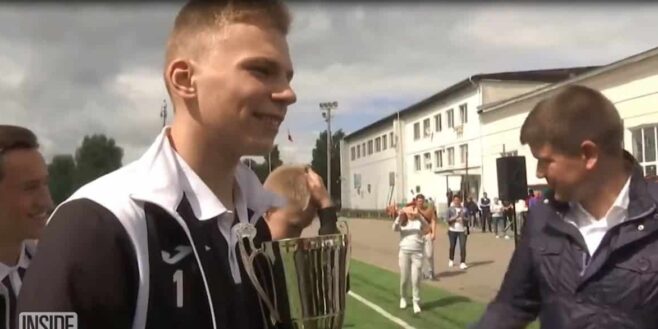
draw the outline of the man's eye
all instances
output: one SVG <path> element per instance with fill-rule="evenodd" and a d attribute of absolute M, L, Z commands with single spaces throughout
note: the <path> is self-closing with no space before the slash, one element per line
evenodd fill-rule
<path fill-rule="evenodd" d="M 270 70 L 268 68 L 262 67 L 255 67 L 251 69 L 251 70 L 256 73 L 263 76 L 267 76 L 270 74 Z"/>

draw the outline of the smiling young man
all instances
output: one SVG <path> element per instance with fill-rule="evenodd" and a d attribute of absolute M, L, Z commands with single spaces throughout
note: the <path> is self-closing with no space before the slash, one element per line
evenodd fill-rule
<path fill-rule="evenodd" d="M 283 205 L 281 199 L 264 190 L 254 173 L 239 161 L 242 156 L 268 154 L 289 105 L 295 102 L 296 97 L 290 85 L 293 73 L 286 37 L 290 22 L 289 12 L 282 2 L 274 0 L 244 0 L 240 1 L 190 1 L 179 12 L 167 44 L 164 78 L 175 109 L 172 127 L 166 127 L 140 159 L 83 187 L 57 209 L 48 222 L 41 245 L 43 253 L 37 254 L 27 275 L 19 303 L 19 311 L 65 311 L 77 313 L 80 328 L 223 328 L 252 329 L 269 327 L 268 316 L 245 272 L 236 251 L 236 239 L 230 232 L 236 222 L 249 222 L 257 226 L 256 244 L 272 239 L 262 215 L 270 208 Z"/>
<path fill-rule="evenodd" d="M 536 177 L 545 178 L 554 193 L 547 203 L 538 203 L 531 211 L 499 292 L 476 327 L 480 329 L 509 329 L 524 328 L 538 316 L 542 328 L 602 329 L 623 328 L 646 329 L 658 328 L 658 214 L 656 210 L 658 202 L 658 183 L 645 181 L 642 167 L 622 148 L 623 127 L 619 114 L 614 105 L 598 91 L 582 86 L 575 85 L 564 88 L 554 95 L 538 103 L 528 116 L 521 129 L 521 142 L 530 146 L 533 156 L 538 160 Z"/>
<path fill-rule="evenodd" d="M 18 328 L 15 322 L 16 306 L 16 298 L 20 291 L 25 272 L 29 265 L 36 248 L 35 242 L 40 236 L 47 219 L 48 213 L 53 206 L 48 186 L 48 172 L 46 164 L 38 149 L 39 145 L 36 137 L 28 128 L 6 125 L 0 125 L 0 328 L 6 329 Z"/>

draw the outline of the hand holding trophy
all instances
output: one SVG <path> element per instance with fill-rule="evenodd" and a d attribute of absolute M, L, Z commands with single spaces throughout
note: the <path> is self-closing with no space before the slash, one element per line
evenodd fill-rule
<path fill-rule="evenodd" d="M 271 326 L 278 329 L 340 329 L 344 321 L 351 245 L 349 230 L 346 222 L 336 220 L 336 212 L 320 176 L 307 166 L 284 165 L 279 167 L 270 174 L 264 184 L 266 189 L 287 199 L 287 205 L 281 208 L 273 209 L 266 214 L 266 220 L 271 230 L 273 241 L 264 242 L 258 247 L 253 241 L 257 231 L 252 224 L 242 223 L 234 225 L 233 233 L 237 238 L 239 256 L 250 280 L 269 314 L 264 315 L 269 318 Z M 309 226 L 316 214 L 320 218 L 319 236 L 300 238 L 303 228 Z"/>
<path fill-rule="evenodd" d="M 344 320 L 347 288 L 346 282 L 349 269 L 350 250 L 351 248 L 349 231 L 345 222 L 341 221 L 338 226 L 343 233 L 303 238 L 294 238 L 264 242 L 259 248 L 254 245 L 255 228 L 252 224 L 240 223 L 234 226 L 233 231 L 238 240 L 238 246 L 241 259 L 248 276 L 268 310 L 271 323 L 275 328 L 308 329 L 341 329 Z M 260 282 L 261 277 L 268 277 L 270 282 Z M 265 264 L 266 269 L 258 268 L 260 264 Z M 265 261 L 255 262 L 257 258 Z M 257 271 L 264 275 L 257 276 Z"/>

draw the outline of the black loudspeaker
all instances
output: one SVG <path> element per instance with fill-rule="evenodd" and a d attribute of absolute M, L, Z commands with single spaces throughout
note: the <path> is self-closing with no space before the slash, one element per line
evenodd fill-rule
<path fill-rule="evenodd" d="M 496 160 L 497 169 L 498 191 L 498 196 L 500 200 L 515 201 L 526 198 L 528 193 L 527 184 L 526 164 L 524 156 L 512 156 L 510 157 L 503 157 Z"/>

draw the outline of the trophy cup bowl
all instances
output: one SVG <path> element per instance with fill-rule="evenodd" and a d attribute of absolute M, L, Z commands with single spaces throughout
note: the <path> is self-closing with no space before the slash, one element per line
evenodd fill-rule
<path fill-rule="evenodd" d="M 345 313 L 347 286 L 351 248 L 349 229 L 346 222 L 339 220 L 338 225 L 341 233 L 311 237 L 286 239 L 264 242 L 257 248 L 253 241 L 257 231 L 252 224 L 242 223 L 234 225 L 233 232 L 238 239 L 238 248 L 243 265 L 250 280 L 268 311 L 271 323 L 274 328 L 306 329 L 342 329 Z"/>

